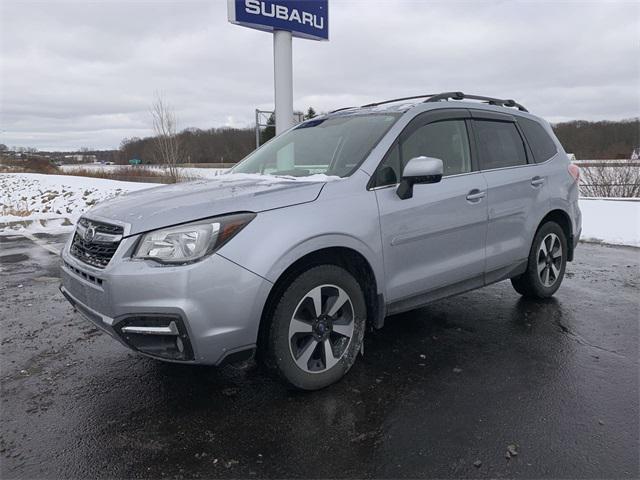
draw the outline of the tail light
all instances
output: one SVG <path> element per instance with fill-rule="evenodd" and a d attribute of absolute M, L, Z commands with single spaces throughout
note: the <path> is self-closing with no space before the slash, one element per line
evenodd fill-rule
<path fill-rule="evenodd" d="M 576 165 L 572 163 L 568 166 L 568 171 L 569 173 L 576 183 L 578 183 L 580 179 L 580 168 Z"/>

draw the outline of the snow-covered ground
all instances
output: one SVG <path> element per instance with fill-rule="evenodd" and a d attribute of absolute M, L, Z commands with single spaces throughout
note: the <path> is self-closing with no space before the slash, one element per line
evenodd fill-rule
<path fill-rule="evenodd" d="M 582 223 L 583 227 L 582 234 L 582 240 L 640 247 L 640 199 L 601 199 L 584 197 L 580 199 L 580 207 L 583 216 Z"/>
<path fill-rule="evenodd" d="M 65 227 L 70 228 L 84 211 L 95 204 L 108 198 L 131 191 L 154 187 L 158 184 L 129 182 L 73 176 L 33 174 L 0 174 L 0 233 L 24 228 L 39 230 Z M 580 205 L 583 215 L 582 240 L 640 247 L 640 199 L 604 199 L 580 198 Z M 318 175 L 307 179 L 326 181 L 334 178 Z M 228 178 L 251 177 L 251 175 L 236 174 Z M 194 168 L 188 170 L 215 170 Z"/>
<path fill-rule="evenodd" d="M 156 171 L 163 171 L 163 167 L 158 165 L 142 166 L 116 165 L 88 164 L 80 164 L 76 165 L 63 165 L 59 167 L 63 171 L 71 171 L 80 169 L 89 170 L 103 171 L 127 169 L 131 170 L 133 175 L 136 169 L 148 169 Z M 210 178 L 215 177 L 229 170 L 225 168 L 201 168 L 179 167 L 181 173 L 186 177 L 195 179 L 202 178 Z"/>
<path fill-rule="evenodd" d="M 85 177 L 57 175 L 20 173 L 16 174 L 0 174 L 0 232 L 26 228 L 32 230 L 45 230 L 62 227 L 71 227 L 85 210 L 99 202 L 123 193 L 158 186 L 152 183 L 137 183 Z"/>

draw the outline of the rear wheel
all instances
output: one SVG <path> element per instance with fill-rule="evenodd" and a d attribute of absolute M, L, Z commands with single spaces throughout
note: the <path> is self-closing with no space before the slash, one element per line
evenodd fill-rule
<path fill-rule="evenodd" d="M 357 280 L 343 268 L 333 265 L 322 265 L 314 267 L 300 275 L 288 286 L 274 310 L 269 333 L 267 361 L 269 367 L 280 375 L 289 385 L 306 390 L 316 390 L 334 383 L 347 373 L 353 364 L 361 347 L 365 329 L 366 307 L 363 292 Z"/>
<path fill-rule="evenodd" d="M 519 276 L 511 279 L 514 289 L 523 296 L 535 298 L 547 298 L 553 295 L 559 288 L 565 272 L 568 251 L 566 237 L 561 227 L 556 222 L 546 222 L 538 231 L 534 239 L 530 253 L 526 272 Z"/>

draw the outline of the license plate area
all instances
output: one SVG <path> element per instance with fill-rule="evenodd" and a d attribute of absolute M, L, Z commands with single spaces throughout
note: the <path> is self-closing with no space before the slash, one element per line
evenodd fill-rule
<path fill-rule="evenodd" d="M 107 297 L 107 294 L 104 289 L 105 282 L 103 280 L 101 285 L 96 284 L 84 279 L 73 270 L 65 265 L 63 265 L 64 274 L 62 284 L 72 297 L 78 302 L 102 314 L 110 317 L 111 313 L 110 304 Z"/>

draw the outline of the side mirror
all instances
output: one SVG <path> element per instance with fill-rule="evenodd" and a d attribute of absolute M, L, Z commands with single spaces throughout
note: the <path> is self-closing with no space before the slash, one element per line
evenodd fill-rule
<path fill-rule="evenodd" d="M 443 175 L 443 163 L 440 159 L 423 156 L 419 156 L 409 160 L 404 169 L 401 181 L 396 192 L 400 199 L 407 199 L 413 197 L 413 185 L 418 184 L 439 183 Z"/>

